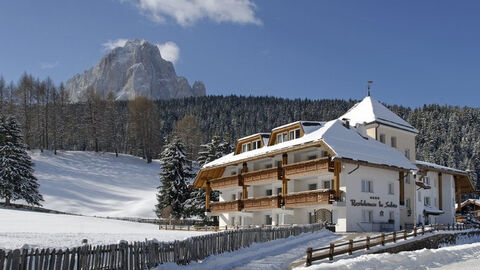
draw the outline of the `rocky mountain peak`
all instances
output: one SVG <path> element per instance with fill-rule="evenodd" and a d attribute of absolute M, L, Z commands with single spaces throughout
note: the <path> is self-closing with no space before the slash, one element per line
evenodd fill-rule
<path fill-rule="evenodd" d="M 66 88 L 70 95 L 73 102 L 81 101 L 85 95 L 87 88 L 92 87 L 100 96 L 104 97 L 111 91 L 117 100 L 127 100 L 135 98 L 137 96 L 145 96 L 154 99 L 164 99 L 179 98 L 195 96 L 202 96 L 206 95 L 205 86 L 202 82 L 196 81 L 191 87 L 186 78 L 177 75 L 172 63 L 163 59 L 157 46 L 145 40 L 137 39 L 133 39 L 127 41 L 123 47 L 118 47 L 108 52 L 100 61 L 97 65 L 81 74 L 76 75 L 67 81 Z"/>

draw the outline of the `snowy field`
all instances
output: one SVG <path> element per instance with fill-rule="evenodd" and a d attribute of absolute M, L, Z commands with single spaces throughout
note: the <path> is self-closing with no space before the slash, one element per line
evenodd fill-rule
<path fill-rule="evenodd" d="M 155 239 L 162 241 L 182 240 L 190 236 L 205 234 L 207 232 L 179 231 L 173 231 L 159 230 L 157 225 L 90 217 L 42 213 L 18 210 L 14 210 L 0 209 L 0 248 L 12 249 L 22 247 L 23 244 L 27 244 L 33 248 L 41 247 L 59 248 L 63 248 L 80 246 L 82 239 L 88 239 L 89 243 L 94 245 L 101 244 L 116 244 L 119 240 L 136 241 L 143 241 L 146 239 Z"/>
<path fill-rule="evenodd" d="M 40 191 L 43 195 L 45 200 L 42 204 L 46 208 L 71 213 L 102 216 L 155 218 L 153 210 L 156 203 L 156 188 L 159 184 L 160 165 L 155 160 L 150 164 L 139 158 L 127 155 L 120 155 L 117 159 L 113 153 L 101 153 L 74 151 L 59 151 L 56 156 L 50 151 L 41 152 L 37 150 L 30 153 L 35 164 L 35 176 L 39 179 Z"/>
<path fill-rule="evenodd" d="M 303 267 L 295 268 L 295 270 L 312 270 L 335 269 L 363 269 L 367 270 L 374 269 L 396 270 L 419 269 L 432 269 L 451 270 L 458 269 L 467 270 L 480 269 L 480 259 L 478 254 L 480 254 L 480 237 L 461 239 L 457 240 L 458 245 L 444 247 L 437 249 L 425 249 L 414 251 L 401 252 L 397 254 L 366 254 L 338 260 L 331 263 L 328 262 L 314 265 L 310 267 Z"/>
<path fill-rule="evenodd" d="M 161 265 L 156 270 L 205 270 L 209 269 L 222 270 L 227 270 L 231 269 L 238 270 L 264 270 L 275 269 L 282 270 L 287 269 L 290 264 L 296 260 L 302 258 L 305 254 L 307 247 L 319 247 L 324 246 L 337 239 L 342 237 L 327 230 L 322 230 L 312 233 L 305 233 L 297 236 L 284 239 L 280 239 L 264 243 L 256 243 L 249 247 L 231 252 L 208 257 L 203 262 L 194 262 L 184 266 L 170 263 Z"/>

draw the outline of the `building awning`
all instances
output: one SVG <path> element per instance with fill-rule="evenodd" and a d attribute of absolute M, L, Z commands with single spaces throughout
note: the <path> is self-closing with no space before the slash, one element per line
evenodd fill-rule
<path fill-rule="evenodd" d="M 434 215 L 439 215 L 444 213 L 444 211 L 430 206 L 425 206 L 424 208 L 424 212 L 425 214 Z"/>

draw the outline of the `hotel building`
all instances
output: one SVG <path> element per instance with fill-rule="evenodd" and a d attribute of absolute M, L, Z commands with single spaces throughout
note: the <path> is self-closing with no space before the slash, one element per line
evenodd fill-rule
<path fill-rule="evenodd" d="M 327 222 L 335 224 L 336 231 L 344 232 L 363 231 L 388 231 L 411 227 L 417 224 L 454 223 L 455 203 L 461 194 L 475 191 L 467 172 L 434 164 L 415 160 L 415 140 L 419 131 L 369 95 L 338 119 L 326 122 L 302 121 L 291 123 L 272 129 L 270 133 L 259 133 L 238 139 L 234 152 L 204 165 L 195 179 L 194 187 L 207 189 L 206 209 L 209 214 L 219 216 L 219 226 L 283 225 Z M 213 189 L 220 192 L 220 201 L 210 202 L 210 193 Z"/>

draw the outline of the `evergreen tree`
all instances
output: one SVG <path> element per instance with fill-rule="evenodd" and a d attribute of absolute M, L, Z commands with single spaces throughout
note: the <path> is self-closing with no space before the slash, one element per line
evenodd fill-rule
<path fill-rule="evenodd" d="M 197 160 L 200 167 L 227 154 L 231 152 L 231 147 L 229 143 L 225 141 L 221 140 L 219 136 L 213 136 L 212 140 L 208 143 L 200 146 L 201 150 L 198 154 L 198 158 Z M 205 221 L 209 221 L 205 214 L 205 203 L 206 193 L 205 189 L 200 188 L 192 191 L 191 198 L 185 201 L 185 208 L 189 214 L 201 217 Z M 218 191 L 212 191 L 210 197 L 212 201 L 218 201 L 219 196 Z"/>
<path fill-rule="evenodd" d="M 189 197 L 190 192 L 187 186 L 189 181 L 194 177 L 194 175 L 191 170 L 191 162 L 186 157 L 183 144 L 179 139 L 173 138 L 170 143 L 167 144 L 160 156 L 160 163 L 162 170 L 160 173 L 160 180 L 161 184 L 158 188 L 156 211 L 157 216 L 165 218 L 173 218 L 177 219 L 188 216 L 183 206 L 184 203 Z"/>
<path fill-rule="evenodd" d="M 34 170 L 33 168 L 34 164 L 26 151 L 26 146 L 22 141 L 22 137 L 20 129 L 16 121 L 13 117 L 6 119 L 2 116 L 0 119 L 0 198 L 5 199 L 7 206 L 13 200 L 23 199 L 29 204 L 36 205 L 40 205 L 39 201 L 44 200 L 38 190 L 39 186 L 37 180 L 33 174 Z"/>

